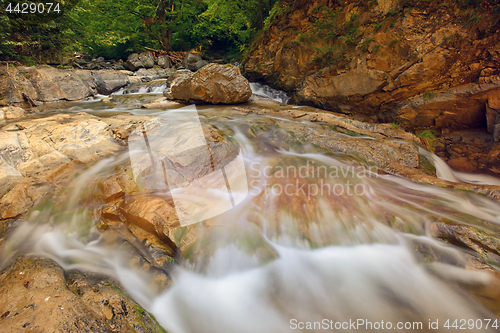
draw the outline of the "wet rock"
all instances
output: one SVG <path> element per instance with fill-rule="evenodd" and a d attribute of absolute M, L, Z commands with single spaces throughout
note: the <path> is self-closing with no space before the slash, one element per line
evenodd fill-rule
<path fill-rule="evenodd" d="M 184 106 L 185 105 L 174 101 L 169 101 L 166 97 L 162 97 L 152 101 L 143 105 L 142 104 L 142 108 L 152 109 L 159 108 L 172 108 L 170 107 L 176 108 Z"/>
<path fill-rule="evenodd" d="M 141 229 L 154 235 L 165 244 L 169 247 L 172 253 L 177 253 L 179 250 L 172 240 L 172 233 L 175 228 L 180 227 L 180 225 L 175 208 L 166 203 L 163 199 L 156 197 L 141 195 L 135 195 L 125 199 L 120 206 L 119 210 L 123 215 L 128 223 L 131 223 Z"/>
<path fill-rule="evenodd" d="M 0 321 L 0 331 L 5 332 L 29 331 L 54 332 L 161 332 L 164 331 L 147 312 L 125 295 L 119 286 L 109 278 L 95 274 L 84 275 L 78 271 L 64 272 L 53 260 L 38 258 L 19 258 L 15 263 L 3 270 L 0 274 L 0 312 L 4 315 Z"/>
<path fill-rule="evenodd" d="M 500 263 L 500 239 L 491 233 L 475 227 L 464 225 L 459 225 L 436 222 L 431 225 L 431 231 L 434 237 L 440 238 L 448 241 L 451 243 L 467 247 L 482 255 L 488 256 Z"/>
<path fill-rule="evenodd" d="M 499 156 L 500 143 L 494 142 L 492 136 L 485 130 L 473 129 L 475 130 L 443 130 L 440 135 L 438 134 L 435 153 L 440 157 L 447 161 L 450 166 L 460 171 L 469 172 L 479 172 L 500 175 L 500 169 L 497 165 Z"/>
<path fill-rule="evenodd" d="M 22 182 L 17 184 L 6 194 L 0 199 L 0 218 L 5 219 L 14 218 L 24 213 L 39 199 L 47 194 L 48 192 L 54 188 L 48 183 L 35 184 Z"/>
<path fill-rule="evenodd" d="M 165 91 L 165 96 L 169 99 L 187 103 L 233 104 L 246 102 L 251 97 L 252 93 L 249 83 L 241 74 L 238 68 L 230 65 L 208 64 L 191 76 L 188 75 L 177 78 L 171 83 L 169 91 Z"/>
<path fill-rule="evenodd" d="M 83 113 L 70 115 L 64 114 L 39 119 L 25 120 L 15 123 L 19 130 L 13 131 L 0 132 L 0 208 L 1 219 L 18 216 L 30 208 L 35 201 L 47 193 L 51 188 L 49 184 L 54 185 L 58 176 L 62 171 L 76 163 L 87 163 L 100 157 L 115 152 L 123 147 L 121 141 L 127 139 L 131 131 L 141 122 L 150 118 L 148 117 L 125 115 L 106 118 L 102 122 L 99 118 Z"/>
<path fill-rule="evenodd" d="M 494 142 L 500 141 L 500 89 L 490 94 L 488 98 L 488 102 L 486 104 L 486 117 L 487 129 L 489 133 L 492 133 Z"/>

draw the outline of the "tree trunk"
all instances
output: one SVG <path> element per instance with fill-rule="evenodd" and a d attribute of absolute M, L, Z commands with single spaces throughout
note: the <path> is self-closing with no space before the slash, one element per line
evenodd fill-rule
<path fill-rule="evenodd" d="M 158 13 L 159 19 L 161 26 L 161 37 L 160 44 L 162 45 L 163 49 L 169 52 L 171 51 L 172 37 L 172 29 L 170 25 L 172 18 L 170 14 L 169 23 L 167 27 L 167 13 L 173 11 L 173 0 L 159 0 Z"/>
<path fill-rule="evenodd" d="M 262 29 L 263 27 L 263 15 L 262 11 L 261 0 L 258 0 L 258 7 L 259 23 L 259 29 Z"/>

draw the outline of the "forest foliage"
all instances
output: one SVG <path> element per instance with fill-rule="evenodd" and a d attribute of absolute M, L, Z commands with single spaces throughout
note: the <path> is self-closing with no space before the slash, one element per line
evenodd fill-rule
<path fill-rule="evenodd" d="M 197 49 L 207 53 L 223 55 L 231 59 L 238 59 L 246 52 L 253 37 L 257 35 L 280 5 L 280 0 L 112 0 L 59 0 L 61 12 L 24 14 L 15 11 L 15 5 L 26 0 L 2 0 L 0 16 L 0 60 L 13 60 L 27 64 L 54 62 L 77 51 L 87 53 L 95 57 L 102 56 L 108 59 L 126 58 L 128 54 L 148 48 L 178 51 Z M 10 2 L 11 6 L 6 10 Z"/>

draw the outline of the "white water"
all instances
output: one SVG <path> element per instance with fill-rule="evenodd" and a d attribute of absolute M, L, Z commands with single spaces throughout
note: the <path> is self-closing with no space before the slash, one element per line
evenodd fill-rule
<path fill-rule="evenodd" d="M 64 209 L 77 212 L 62 220 L 44 208 L 33 211 L 28 223 L 21 224 L 10 237 L 2 252 L 2 265 L 18 254 L 36 254 L 52 258 L 66 269 L 76 268 L 104 273 L 117 278 L 131 296 L 153 314 L 163 327 L 172 333 L 225 332 L 257 332 L 264 333 L 294 332 L 289 321 L 307 322 L 363 320 L 374 322 L 422 322 L 423 331 L 449 332 L 442 326 L 447 319 L 482 319 L 495 317 L 459 286 L 482 286 L 490 283 L 491 275 L 465 269 L 469 259 L 466 252 L 430 237 L 430 224 L 441 219 L 457 223 L 472 225 L 491 232 L 500 224 L 500 206 L 498 202 L 477 194 L 421 184 L 393 175 L 380 175 L 368 171 L 359 177 L 360 167 L 341 156 L 327 156 L 313 153 L 301 154 L 287 151 L 259 152 L 255 140 L 238 129 L 246 118 L 221 119 L 234 131 L 232 137 L 243 150 L 247 169 L 260 174 L 257 188 L 263 191 L 282 182 L 295 183 L 295 178 L 274 177 L 268 185 L 263 184 L 265 168 L 283 163 L 300 166 L 312 161 L 320 165 L 352 171 L 339 178 L 331 178 L 324 180 L 332 185 L 362 184 L 365 190 L 362 195 L 318 195 L 311 197 L 278 194 L 260 195 L 255 190 L 236 208 L 213 219 L 197 232 L 198 248 L 202 253 L 215 249 L 208 262 L 197 257 L 172 271 L 174 284 L 168 290 L 158 291 L 148 274 L 128 265 L 130 257 L 138 254 L 132 247 L 128 251 L 109 240 L 108 233 L 99 233 L 84 210 L 79 209 L 79 199 L 96 176 L 110 174 L 115 166 L 128 164 L 128 154 L 119 155 L 99 162 L 76 179 L 71 187 L 75 188 Z M 434 160 L 440 178 L 491 183 L 494 179 L 461 175 L 441 165 L 438 157 L 422 152 Z M 441 322 L 439 330 L 428 330 L 428 320 Z M 417 249 L 437 255 L 429 263 Z M 363 326 L 356 331 L 365 332 L 371 331 Z M 307 332 L 326 331 L 315 328 Z M 258 168 L 251 166 L 258 161 Z"/>
<path fill-rule="evenodd" d="M 453 182 L 460 182 L 478 185 L 495 185 L 500 186 L 500 179 L 496 178 L 492 176 L 480 174 L 471 174 L 454 170 L 449 166 L 446 162 L 436 155 L 424 149 L 420 148 L 419 153 L 429 158 L 433 164 L 436 168 L 436 173 L 438 178 L 448 181 Z"/>
<path fill-rule="evenodd" d="M 258 83 L 250 83 L 250 85 L 253 94 L 270 98 L 278 102 L 286 104 L 290 99 L 290 98 L 285 92 L 278 90 L 276 90 L 266 85 L 265 85 Z"/>
<path fill-rule="evenodd" d="M 158 86 L 143 86 L 138 88 L 131 91 L 129 87 L 123 88 L 111 94 L 114 95 L 132 95 L 153 94 L 162 94 L 166 88 L 168 86 L 164 85 L 160 85 Z"/>

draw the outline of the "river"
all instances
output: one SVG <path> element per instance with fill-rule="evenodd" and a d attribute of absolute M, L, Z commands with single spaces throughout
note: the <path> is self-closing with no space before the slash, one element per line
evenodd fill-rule
<path fill-rule="evenodd" d="M 320 149 L 307 141 L 307 134 L 290 133 L 297 126 L 310 132 L 324 133 L 326 127 L 322 123 L 265 114 L 247 114 L 233 106 L 199 106 L 196 111 L 201 125 L 210 124 L 239 149 L 240 165 L 235 168 L 245 172 L 247 179 L 246 187 L 232 196 L 233 205 L 220 214 L 203 221 L 185 222 L 185 228 L 197 231 L 195 244 L 187 259 L 160 267 L 171 281 L 168 287 L 159 287 L 151 273 L 131 264 L 131 260 L 141 249 L 123 246 L 121 242 L 113 242 L 97 227 L 85 198 L 93 181 L 132 163 L 128 149 L 86 167 L 59 196 L 67 199 L 39 203 L 10 236 L 2 254 L 4 264 L 17 254 L 35 254 L 51 258 L 67 269 L 79 269 L 103 273 L 117 278 L 130 296 L 153 315 L 164 328 L 171 333 L 220 332 L 274 333 L 300 331 L 315 332 L 330 331 L 355 332 L 396 331 L 447 332 L 461 326 L 473 331 L 495 331 L 499 302 L 488 295 L 494 277 L 485 270 L 472 269 L 479 257 L 466 248 L 441 241 L 433 235 L 433 226 L 439 223 L 473 226 L 487 234 L 498 235 L 500 223 L 500 202 L 480 194 L 415 182 L 407 178 L 378 170 L 373 164 L 357 156 Z M 158 117 L 176 110 L 142 109 L 133 104 L 114 100 L 112 104 L 98 100 L 64 104 L 56 112 L 88 112 L 103 116 L 127 112 Z M 500 185 L 497 178 L 454 172 L 441 159 L 420 146 L 419 153 L 433 163 L 438 177 L 445 180 L 477 184 Z M 332 131 L 332 135 L 351 137 L 369 141 L 374 139 L 353 133 Z M 495 269 L 499 266 L 492 256 L 482 258 Z M 178 129 L 163 133 L 162 137 L 181 134 Z M 257 93 L 268 94 L 262 86 L 253 86 Z M 286 101 L 286 95 L 272 95 L 275 100 Z M 136 92 L 139 97 L 148 90 L 144 89 Z M 275 105 L 278 110 L 291 107 Z"/>

